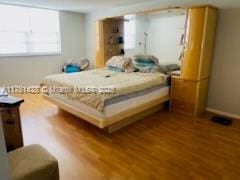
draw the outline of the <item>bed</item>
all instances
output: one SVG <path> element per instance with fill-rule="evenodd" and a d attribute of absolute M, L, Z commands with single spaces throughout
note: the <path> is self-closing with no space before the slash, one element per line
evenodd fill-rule
<path fill-rule="evenodd" d="M 41 85 L 45 87 L 44 98 L 58 106 L 58 107 L 71 113 L 89 122 L 102 129 L 106 130 L 110 133 L 115 131 L 135 121 L 158 111 L 163 108 L 163 104 L 169 100 L 169 87 L 167 83 L 167 75 L 160 73 L 129 73 L 112 71 L 104 68 L 69 74 L 58 74 L 45 77 Z"/>

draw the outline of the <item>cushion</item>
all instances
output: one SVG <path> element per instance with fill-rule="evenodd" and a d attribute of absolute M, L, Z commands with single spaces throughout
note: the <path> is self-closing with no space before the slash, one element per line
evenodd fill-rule
<path fill-rule="evenodd" d="M 58 163 L 56 159 L 48 152 L 42 147 L 39 145 L 31 145 L 29 146 L 23 147 L 9 153 L 8 154 L 10 169 L 12 180 L 59 180 L 59 174 Z"/>

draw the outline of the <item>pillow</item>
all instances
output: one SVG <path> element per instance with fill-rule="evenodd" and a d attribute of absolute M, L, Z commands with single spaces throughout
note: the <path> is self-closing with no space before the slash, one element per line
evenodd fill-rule
<path fill-rule="evenodd" d="M 120 68 L 111 66 L 108 66 L 108 69 L 112 71 L 119 72 L 124 72 L 124 70 Z"/>
<path fill-rule="evenodd" d="M 156 65 L 152 62 L 134 62 L 134 65 L 137 66 L 145 67 L 146 66 L 152 66 Z"/>
<path fill-rule="evenodd" d="M 135 62 L 146 63 L 154 63 L 156 65 L 160 64 L 159 63 L 158 58 L 154 57 L 156 56 L 148 55 L 136 55 L 134 56 L 134 60 Z"/>
<path fill-rule="evenodd" d="M 136 62 L 135 67 L 137 70 L 136 72 L 149 73 L 151 73 L 162 72 L 160 68 L 160 66 L 154 64 L 146 66 L 140 65 L 137 63 Z"/>
<path fill-rule="evenodd" d="M 154 56 L 150 55 L 135 55 L 134 58 L 134 66 L 138 71 L 139 72 L 145 73 L 158 72 L 162 72 L 160 71 L 159 70 L 159 63 L 158 59 Z"/>
<path fill-rule="evenodd" d="M 180 70 L 180 66 L 176 65 L 178 64 L 164 65 L 156 65 L 152 63 L 134 63 L 134 65 L 137 70 L 137 72 L 141 72 L 148 73 L 158 72 L 166 74 L 171 73 L 173 71 Z"/>
<path fill-rule="evenodd" d="M 107 61 L 106 66 L 111 68 L 115 67 L 113 68 L 117 68 L 123 70 L 123 72 L 133 72 L 134 70 L 132 59 L 128 57 L 120 56 L 113 56 L 112 58 Z"/>
<path fill-rule="evenodd" d="M 173 71 L 180 70 L 180 66 L 176 64 L 171 64 L 167 65 L 159 65 L 159 69 L 158 70 L 159 72 L 167 74 Z"/>

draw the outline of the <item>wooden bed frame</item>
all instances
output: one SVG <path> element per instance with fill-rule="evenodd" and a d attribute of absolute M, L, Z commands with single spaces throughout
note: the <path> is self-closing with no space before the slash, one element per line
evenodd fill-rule
<path fill-rule="evenodd" d="M 163 109 L 165 103 L 169 101 L 169 95 L 158 98 L 153 101 L 151 101 L 133 108 L 129 108 L 129 109 L 123 112 L 117 114 L 109 118 L 103 119 L 94 116 L 77 108 L 65 103 L 65 102 L 59 100 L 49 96 L 50 95 L 44 94 L 43 95 L 44 99 L 45 99 L 50 102 L 51 102 L 60 108 L 82 119 L 87 121 L 92 124 L 108 132 L 108 133 L 112 133 L 136 121 Z"/>

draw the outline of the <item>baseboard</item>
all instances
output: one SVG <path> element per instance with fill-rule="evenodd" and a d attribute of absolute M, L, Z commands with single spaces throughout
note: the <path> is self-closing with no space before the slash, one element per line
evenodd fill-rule
<path fill-rule="evenodd" d="M 217 114 L 231 118 L 236 119 L 240 119 L 240 115 L 235 114 L 222 111 L 210 108 L 206 108 L 206 111 L 211 112 L 215 114 Z"/>

